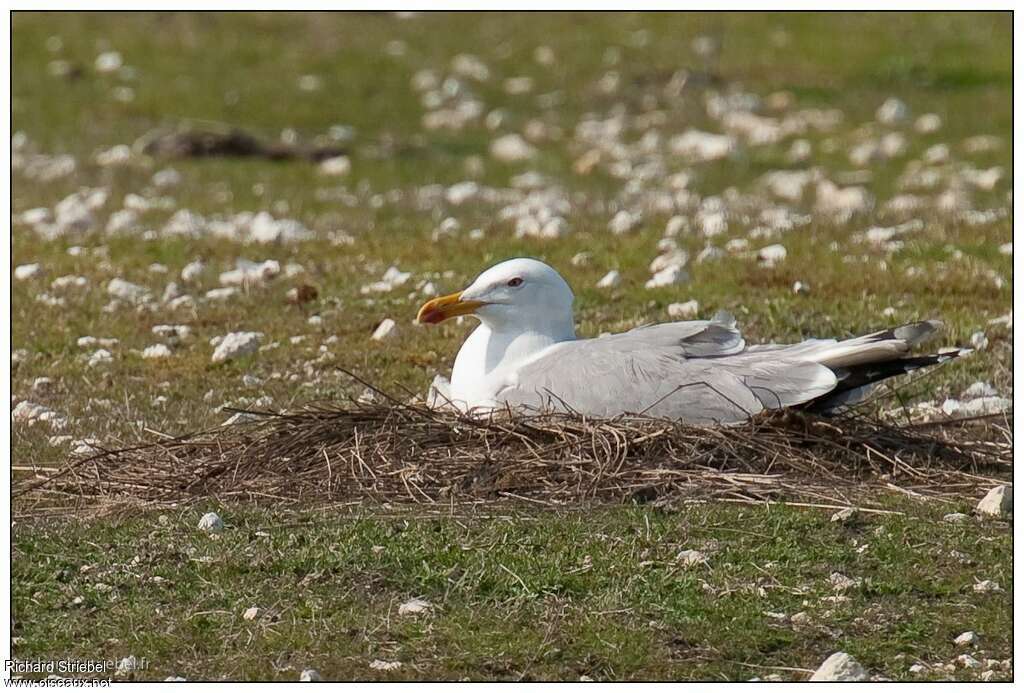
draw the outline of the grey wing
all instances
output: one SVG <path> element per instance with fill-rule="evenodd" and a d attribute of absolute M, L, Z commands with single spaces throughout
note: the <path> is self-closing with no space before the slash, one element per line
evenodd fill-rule
<path fill-rule="evenodd" d="M 763 410 L 806 401 L 827 392 L 835 386 L 835 376 L 826 368 L 813 363 L 765 358 L 764 353 L 753 359 L 743 355 L 744 341 L 733 325 L 719 320 L 660 324 L 606 337 L 560 344 L 538 359 L 518 369 L 517 379 L 497 394 L 499 401 L 541 409 L 567 409 L 586 415 L 606 417 L 630 412 L 703 424 L 740 422 Z"/>
<path fill-rule="evenodd" d="M 744 349 L 744 341 L 735 327 L 716 321 L 692 321 L 647 326 L 616 335 L 559 344 L 541 357 L 518 369 L 515 380 L 497 394 L 498 401 L 540 409 L 569 409 L 585 415 L 606 417 L 626 413 L 638 413 L 704 423 L 731 422 L 745 419 L 763 409 L 761 402 L 736 376 L 696 357 L 735 354 Z"/>

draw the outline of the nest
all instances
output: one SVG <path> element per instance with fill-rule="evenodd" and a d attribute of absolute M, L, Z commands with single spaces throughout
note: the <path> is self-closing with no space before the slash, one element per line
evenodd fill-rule
<path fill-rule="evenodd" d="M 671 502 L 713 498 L 738 502 L 802 502 L 826 507 L 871 506 L 872 491 L 883 488 L 915 496 L 944 497 L 971 495 L 1012 476 L 1012 415 L 926 423 L 897 425 L 853 412 L 829 419 L 791 411 L 761 415 L 741 425 L 725 427 L 694 426 L 635 415 L 599 421 L 566 414 L 513 415 L 510 411 L 479 419 L 390 398 L 384 403 L 309 404 L 293 412 L 244 411 L 249 420 L 207 431 L 98 453 L 15 479 L 12 491 L 18 510 L 24 513 L 148 506 L 163 507 L 205 498 L 310 504 L 481 504 L 503 499 L 559 507 L 604 502 Z"/>

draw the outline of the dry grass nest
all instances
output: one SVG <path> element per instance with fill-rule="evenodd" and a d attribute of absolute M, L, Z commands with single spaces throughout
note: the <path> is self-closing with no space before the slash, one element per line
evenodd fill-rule
<path fill-rule="evenodd" d="M 312 403 L 290 412 L 246 411 L 246 421 L 203 432 L 157 440 L 71 459 L 61 468 L 40 469 L 15 478 L 12 492 L 18 514 L 172 505 L 205 498 L 311 504 L 389 503 L 443 505 L 487 503 L 502 499 L 561 507 L 600 502 L 672 502 L 710 498 L 753 503 L 780 501 L 871 509 L 871 491 L 884 488 L 913 496 L 962 497 L 1012 477 L 1012 414 L 947 421 L 895 424 L 853 411 L 830 419 L 792 411 L 760 415 L 741 425 L 722 427 L 695 426 L 635 415 L 597 421 L 569 414 L 498 414 L 478 419 L 399 400 L 379 392 L 378 402 Z"/>

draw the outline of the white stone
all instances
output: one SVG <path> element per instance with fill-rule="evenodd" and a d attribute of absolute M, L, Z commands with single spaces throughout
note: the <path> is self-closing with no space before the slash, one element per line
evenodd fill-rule
<path fill-rule="evenodd" d="M 685 250 L 679 249 L 674 249 L 664 253 L 656 257 L 649 266 L 649 271 L 654 274 L 672 266 L 683 267 L 689 262 L 689 255 Z"/>
<path fill-rule="evenodd" d="M 95 158 L 96 164 L 102 167 L 106 167 L 124 165 L 130 161 L 132 154 L 132 150 L 128 145 L 120 144 L 98 153 Z"/>
<path fill-rule="evenodd" d="M 432 604 L 424 600 L 417 598 L 413 598 L 399 605 L 398 612 L 399 615 L 416 615 L 424 613 L 432 608 Z"/>
<path fill-rule="evenodd" d="M 703 553 L 699 551 L 690 549 L 692 550 L 684 550 L 678 553 L 676 557 L 676 562 L 680 563 L 683 567 L 692 567 L 696 565 L 702 564 L 707 562 L 707 556 Z"/>
<path fill-rule="evenodd" d="M 978 416 L 994 414 L 998 414 L 1008 410 L 1013 407 L 1013 401 L 1008 398 L 994 396 L 990 397 L 980 397 L 970 400 L 963 404 L 959 412 L 965 416 Z"/>
<path fill-rule="evenodd" d="M 309 240 L 315 234 L 299 222 L 292 219 L 276 219 L 267 212 L 261 211 L 253 217 L 249 225 L 249 238 L 259 243 L 282 243 Z"/>
<path fill-rule="evenodd" d="M 910 111 L 906 104 L 901 100 L 895 97 L 890 97 L 880 106 L 876 112 L 876 119 L 883 124 L 895 124 L 907 119 L 910 115 Z"/>
<path fill-rule="evenodd" d="M 937 144 L 928 148 L 923 154 L 923 159 L 926 163 L 933 164 L 942 164 L 948 161 L 950 154 L 950 150 L 947 144 Z"/>
<path fill-rule="evenodd" d="M 446 200 L 451 204 L 456 205 L 460 205 L 476 197 L 480 190 L 479 184 L 474 181 L 464 181 L 450 186 L 445 193 Z"/>
<path fill-rule="evenodd" d="M 827 180 L 822 180 L 817 184 L 815 208 L 818 212 L 831 215 L 842 221 L 854 215 L 866 213 L 871 210 L 874 204 L 874 199 L 865 187 L 853 186 L 842 188 Z"/>
<path fill-rule="evenodd" d="M 669 286 L 685 282 L 690 278 L 685 269 L 680 266 L 674 265 L 666 268 L 658 272 L 650 279 L 645 284 L 645 288 L 651 289 Z"/>
<path fill-rule="evenodd" d="M 918 674 L 927 671 L 927 667 L 919 663 L 915 663 L 909 667 L 908 671 L 911 673 Z"/>
<path fill-rule="evenodd" d="M 182 295 L 184 296 L 179 296 L 171 300 L 167 303 L 168 308 L 172 310 L 185 309 L 195 309 L 195 299 L 189 295 Z"/>
<path fill-rule="evenodd" d="M 808 295 L 810 292 L 810 286 L 807 282 L 799 281 L 794 282 L 792 289 L 793 293 L 799 295 Z"/>
<path fill-rule="evenodd" d="M 215 301 L 224 301 L 235 296 L 239 293 L 237 288 L 233 287 L 221 287 L 223 288 L 214 289 L 207 291 L 204 295 L 204 299 Z"/>
<path fill-rule="evenodd" d="M 451 63 L 451 68 L 454 73 L 461 76 L 483 82 L 489 80 L 490 76 L 490 71 L 486 64 L 478 57 L 474 55 L 465 53 L 460 53 L 453 57 Z"/>
<path fill-rule="evenodd" d="M 792 202 L 799 202 L 803 197 L 805 189 L 817 176 L 816 172 L 808 170 L 809 171 L 772 171 L 764 175 L 761 180 L 772 194 Z"/>
<path fill-rule="evenodd" d="M 191 336 L 191 327 L 187 325 L 173 325 L 161 324 L 155 326 L 150 330 L 153 334 L 166 340 L 172 344 L 176 344 L 186 340 Z"/>
<path fill-rule="evenodd" d="M 124 676 L 140 670 L 140 663 L 134 655 L 129 655 L 118 662 L 115 673 L 120 676 Z"/>
<path fill-rule="evenodd" d="M 224 286 L 258 285 L 276 278 L 281 272 L 280 262 L 273 260 L 267 259 L 261 263 L 252 262 L 244 259 L 237 259 L 236 268 L 220 274 L 219 281 Z"/>
<path fill-rule="evenodd" d="M 350 159 L 346 156 L 335 156 L 323 160 L 319 165 L 318 169 L 321 174 L 332 176 L 344 176 L 350 173 L 352 168 Z"/>
<path fill-rule="evenodd" d="M 152 299 L 149 290 L 142 286 L 127 281 L 120 278 L 116 278 L 109 281 L 107 288 L 108 294 L 118 299 L 135 304 L 147 302 Z"/>
<path fill-rule="evenodd" d="M 112 353 L 105 349 L 98 349 L 89 356 L 87 360 L 87 364 L 89 367 L 93 367 L 112 362 L 113 358 Z"/>
<path fill-rule="evenodd" d="M 830 518 L 831 522 L 842 523 L 848 522 L 855 518 L 857 512 L 855 508 L 848 507 L 834 513 Z"/>
<path fill-rule="evenodd" d="M 258 617 L 260 613 L 260 609 L 254 606 L 247 609 L 243 614 L 243 619 L 249 621 L 253 621 Z"/>
<path fill-rule="evenodd" d="M 973 587 L 974 592 L 979 593 L 989 593 L 1002 592 L 1003 590 L 997 582 L 990 580 L 984 580 L 976 583 Z"/>
<path fill-rule="evenodd" d="M 989 341 L 984 331 L 975 331 L 970 338 L 970 342 L 973 348 L 980 351 L 984 350 L 988 347 Z"/>
<path fill-rule="evenodd" d="M 508 78 L 504 81 L 503 86 L 506 93 L 512 95 L 519 95 L 528 93 L 533 90 L 534 83 L 532 78 L 528 76 L 520 76 Z"/>
<path fill-rule="evenodd" d="M 182 180 L 181 174 L 176 169 L 168 168 L 156 172 L 151 179 L 154 186 L 161 188 L 167 188 L 174 187 L 180 184 Z"/>
<path fill-rule="evenodd" d="M 317 682 L 321 680 L 321 675 L 316 669 L 308 668 L 302 671 L 300 675 L 300 682 Z"/>
<path fill-rule="evenodd" d="M 942 119 L 937 114 L 931 113 L 927 113 L 922 115 L 915 121 L 914 128 L 918 133 L 925 134 L 933 133 L 939 130 L 942 126 Z"/>
<path fill-rule="evenodd" d="M 842 592 L 856 587 L 863 583 L 860 578 L 851 578 L 839 572 L 834 572 L 830 574 L 829 580 L 830 584 L 835 591 Z"/>
<path fill-rule="evenodd" d="M 212 356 L 212 363 L 219 363 L 255 353 L 259 347 L 262 337 L 262 333 L 256 332 L 232 332 L 222 337 Z"/>
<path fill-rule="evenodd" d="M 514 163 L 528 160 L 537 154 L 536 149 L 518 134 L 512 133 L 495 139 L 491 142 L 490 153 L 495 159 L 507 163 Z"/>
<path fill-rule="evenodd" d="M 1004 517 L 1013 512 L 1013 490 L 1011 486 L 1000 485 L 990 490 L 977 506 L 977 511 L 982 514 L 991 516 Z"/>
<path fill-rule="evenodd" d="M 963 654 L 957 657 L 957 664 L 963 668 L 970 669 L 980 668 L 982 666 L 980 662 L 969 654 Z"/>
<path fill-rule="evenodd" d="M 621 284 L 621 276 L 618 270 L 610 270 L 596 284 L 597 288 L 615 288 Z"/>
<path fill-rule="evenodd" d="M 723 249 L 709 245 L 703 248 L 696 258 L 696 263 L 701 264 L 720 259 L 725 256 L 725 252 Z"/>
<path fill-rule="evenodd" d="M 375 659 L 368 666 L 372 669 L 382 671 L 392 671 L 401 668 L 402 664 L 400 661 L 391 661 Z"/>
<path fill-rule="evenodd" d="M 583 267 L 588 266 L 592 258 L 592 254 L 586 251 L 582 251 L 577 253 L 571 258 L 570 263 L 575 267 Z"/>
<path fill-rule="evenodd" d="M 697 214 L 696 222 L 697 226 L 705 237 L 711 238 L 727 232 L 729 228 L 727 216 L 723 210 L 703 210 Z"/>
<path fill-rule="evenodd" d="M 678 320 L 685 320 L 693 318 L 697 316 L 699 309 L 699 302 L 694 299 L 688 301 L 670 304 L 667 308 L 668 315 L 672 318 Z"/>
<path fill-rule="evenodd" d="M 967 631 L 954 638 L 954 644 L 960 647 L 972 647 L 979 644 L 980 640 L 977 634 L 973 631 Z"/>
<path fill-rule="evenodd" d="M 799 612 L 791 616 L 790 621 L 794 626 L 806 626 L 812 624 L 812 617 L 806 612 Z"/>
<path fill-rule="evenodd" d="M 970 520 L 970 516 L 966 514 L 962 513 L 950 513 L 943 516 L 943 521 L 953 524 L 962 524 Z"/>
<path fill-rule="evenodd" d="M 165 344 L 156 344 L 145 348 L 142 353 L 142 358 L 147 359 L 162 359 L 172 357 L 172 352 Z"/>
<path fill-rule="evenodd" d="M 87 438 L 80 440 L 71 441 L 71 454 L 75 456 L 84 456 L 91 455 L 100 450 L 100 442 L 94 438 Z"/>
<path fill-rule="evenodd" d="M 671 138 L 667 144 L 672 153 L 694 162 L 701 162 L 722 159 L 733 153 L 736 148 L 736 140 L 733 136 L 708 133 L 693 129 Z"/>
<path fill-rule="evenodd" d="M 107 234 L 117 234 L 124 233 L 133 229 L 138 225 L 139 216 L 136 211 L 128 209 L 123 209 L 116 211 L 110 215 L 106 228 Z"/>
<path fill-rule="evenodd" d="M 123 65 L 123 59 L 120 53 L 116 51 L 106 51 L 97 56 L 95 60 L 95 69 L 101 73 L 109 73 L 118 71 Z"/>
<path fill-rule="evenodd" d="M 787 161 L 791 163 L 802 163 L 808 160 L 812 154 L 812 145 L 808 140 L 802 139 L 797 139 L 792 144 L 786 155 Z"/>
<path fill-rule="evenodd" d="M 380 341 L 397 336 L 397 324 L 392 318 L 385 318 L 376 328 L 371 337 L 374 341 Z"/>
<path fill-rule="evenodd" d="M 48 411 L 47 407 L 27 400 L 23 400 L 16 405 L 11 413 L 11 419 L 13 423 L 32 423 L 39 418 L 42 413 Z"/>
<path fill-rule="evenodd" d="M 20 281 L 23 281 L 39 275 L 41 272 L 41 265 L 37 263 L 18 265 L 14 270 L 14 278 Z"/>
<path fill-rule="evenodd" d="M 80 276 L 69 276 L 56 277 L 51 284 L 51 288 L 56 291 L 61 291 L 69 289 L 78 289 L 85 288 L 88 284 L 87 278 Z"/>
<path fill-rule="evenodd" d="M 810 681 L 866 681 L 869 675 L 856 660 L 845 652 L 836 652 L 827 658 L 811 676 Z"/>
<path fill-rule="evenodd" d="M 211 533 L 219 533 L 224 531 L 225 527 L 224 522 L 216 512 L 208 512 L 202 516 L 197 526 L 199 530 Z"/>
<path fill-rule="evenodd" d="M 616 235 L 623 235 L 633 230 L 638 227 L 642 220 L 642 215 L 627 210 L 619 210 L 610 221 L 608 225 L 609 231 Z"/>
<path fill-rule="evenodd" d="M 976 381 L 961 394 L 964 399 L 970 399 L 982 397 L 993 397 L 998 395 L 996 389 L 989 383 L 981 381 Z"/>
<path fill-rule="evenodd" d="M 760 249 L 757 254 L 758 259 L 761 264 L 767 267 L 772 267 L 786 259 L 787 255 L 787 249 L 782 244 L 773 244 Z"/>
<path fill-rule="evenodd" d="M 182 270 L 180 275 L 183 282 L 190 283 L 198 279 L 206 268 L 206 266 L 204 262 L 200 260 L 194 260 L 186 265 Z"/>

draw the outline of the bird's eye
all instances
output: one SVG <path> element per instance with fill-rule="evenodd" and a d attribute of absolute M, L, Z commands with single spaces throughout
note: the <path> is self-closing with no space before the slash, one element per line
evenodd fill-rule
<path fill-rule="evenodd" d="M 523 279 L 519 277 L 514 277 L 507 282 L 508 287 L 518 287 L 523 283 Z"/>

